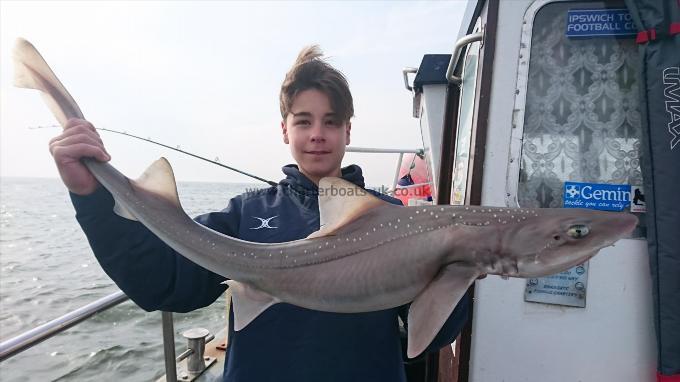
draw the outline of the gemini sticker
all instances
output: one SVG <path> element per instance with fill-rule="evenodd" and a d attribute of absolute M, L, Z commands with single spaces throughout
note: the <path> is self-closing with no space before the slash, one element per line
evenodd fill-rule
<path fill-rule="evenodd" d="M 630 206 L 631 198 L 631 185 L 602 184 L 594 183 L 565 182 L 563 204 L 564 208 L 586 208 L 599 210 L 616 211 L 622 211 Z"/>

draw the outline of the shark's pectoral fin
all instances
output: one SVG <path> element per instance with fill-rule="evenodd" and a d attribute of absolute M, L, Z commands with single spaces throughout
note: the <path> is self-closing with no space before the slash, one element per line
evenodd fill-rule
<path fill-rule="evenodd" d="M 353 221 L 364 214 L 369 210 L 376 207 L 390 204 L 373 195 L 366 190 L 341 178 L 327 177 L 319 180 L 319 203 L 320 223 L 321 229 L 311 234 L 308 238 L 312 238 L 332 235 L 341 227 Z"/>
<path fill-rule="evenodd" d="M 248 285 L 232 280 L 226 281 L 232 293 L 232 297 L 234 314 L 234 329 L 238 331 L 244 328 L 258 316 L 268 308 L 273 305 L 281 301 L 266 293 Z"/>
<path fill-rule="evenodd" d="M 407 354 L 409 358 L 414 358 L 424 351 L 430 344 L 451 314 L 457 304 L 464 295 L 471 284 L 480 274 L 475 268 L 450 265 L 441 270 L 428 286 L 422 291 L 410 305 L 408 317 L 408 343 Z"/>

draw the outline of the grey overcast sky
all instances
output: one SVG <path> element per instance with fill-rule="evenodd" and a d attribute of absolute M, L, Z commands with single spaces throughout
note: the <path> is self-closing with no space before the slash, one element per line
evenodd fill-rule
<path fill-rule="evenodd" d="M 77 101 L 86 117 L 97 126 L 122 130 L 200 154 L 273 180 L 281 179 L 280 166 L 292 162 L 288 147 L 281 140 L 278 94 L 282 79 L 302 46 L 318 43 L 333 64 L 347 75 L 355 102 L 352 136 L 352 146 L 414 148 L 422 146 L 418 121 L 411 116 L 412 97 L 404 88 L 401 71 L 404 66 L 418 66 L 425 53 L 451 53 L 465 6 L 465 1 L 410 2 L 320 1 L 287 2 L 175 1 L 124 2 L 120 1 L 30 2 L 1 1 L 0 6 L 0 176 L 58 177 L 47 148 L 48 139 L 60 132 L 58 128 L 31 130 L 27 127 L 56 124 L 37 92 L 12 87 L 11 53 L 15 38 L 22 36 L 33 43 Z M 100 133 L 113 159 L 112 164 L 132 178 L 140 174 L 153 160 L 165 155 L 171 162 L 179 181 L 255 182 L 227 170 L 142 142 L 104 132 Z M 347 154 L 343 165 L 358 163 L 364 168 L 369 185 L 391 184 L 397 155 Z"/>

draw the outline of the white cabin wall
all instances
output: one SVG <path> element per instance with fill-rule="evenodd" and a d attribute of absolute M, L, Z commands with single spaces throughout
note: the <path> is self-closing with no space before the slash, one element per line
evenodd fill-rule
<path fill-rule="evenodd" d="M 521 381 L 582 382 L 623 381 L 637 382 L 654 381 L 656 360 L 649 271 L 645 240 L 620 240 L 616 246 L 604 249 L 590 263 L 586 308 L 576 308 L 525 302 L 523 298 L 526 280 L 522 279 L 504 280 L 496 276 L 490 276 L 476 284 L 470 368 L 470 381 Z M 482 195 L 482 205 L 506 206 L 506 186 L 509 173 L 510 144 L 522 22 L 526 10 L 533 1 L 527 0 L 500 1 L 490 103 L 490 111 L 486 147 Z"/>
<path fill-rule="evenodd" d="M 495 56 L 492 79 L 488 126 L 483 178 L 482 205 L 495 206 L 505 206 L 505 196 L 506 184 L 502 180 L 506 179 L 509 156 L 512 114 L 517 78 L 518 53 L 521 34 L 521 22 L 509 22 L 509 20 L 522 20 L 526 9 L 531 2 L 526 0 L 499 1 L 499 23 L 496 33 Z"/>

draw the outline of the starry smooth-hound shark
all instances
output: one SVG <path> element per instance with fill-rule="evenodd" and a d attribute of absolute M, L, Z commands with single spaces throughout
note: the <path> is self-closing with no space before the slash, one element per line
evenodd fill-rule
<path fill-rule="evenodd" d="M 266 244 L 244 241 L 218 233 L 195 222 L 182 209 L 177 193 L 173 172 L 167 161 L 162 158 L 150 166 L 139 180 L 130 180 L 109 164 L 87 159 L 82 160 L 95 177 L 115 197 L 117 214 L 139 221 L 174 250 L 199 265 L 225 277 L 233 294 L 235 329 L 241 330 L 272 304 L 285 302 L 314 310 L 349 313 L 382 310 L 411 303 L 408 318 L 408 356 L 413 358 L 425 350 L 475 279 L 486 274 L 526 278 L 550 275 L 584 262 L 604 247 L 611 245 L 634 229 L 638 219 L 630 214 L 577 209 L 520 209 L 493 207 L 451 206 L 399 207 L 384 202 L 362 189 L 339 178 L 323 178 L 319 184 L 319 202 L 321 229 L 303 240 L 272 244 Z M 69 118 L 84 118 L 78 106 L 34 47 L 25 40 L 19 40 L 15 49 L 15 85 L 40 90 L 59 122 L 64 126 Z"/>

